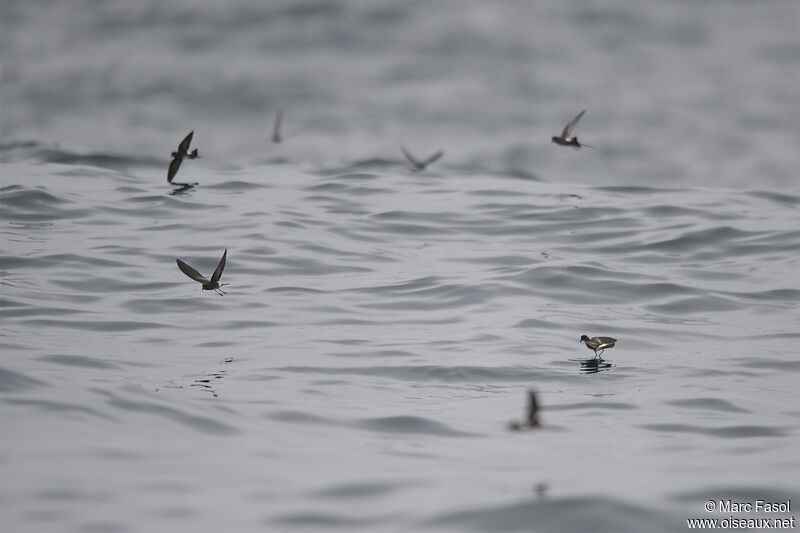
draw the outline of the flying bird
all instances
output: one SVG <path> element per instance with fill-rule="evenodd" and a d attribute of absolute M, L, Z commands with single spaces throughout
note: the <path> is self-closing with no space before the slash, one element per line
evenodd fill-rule
<path fill-rule="evenodd" d="M 225 251 L 216 268 L 210 280 L 201 275 L 198 271 L 179 259 L 176 260 L 178 268 L 187 276 L 196 281 L 202 283 L 202 290 L 213 290 L 220 295 L 228 294 L 222 290 L 221 287 L 229 284 L 220 284 L 219 282 L 226 263 L 227 248 Z"/>
<path fill-rule="evenodd" d="M 536 392 L 532 390 L 528 390 L 528 407 L 526 419 L 520 422 L 515 421 L 510 423 L 509 428 L 512 430 L 516 430 L 531 429 L 540 427 L 540 423 L 538 417 L 538 410 L 539 410 Z"/>
<path fill-rule="evenodd" d="M 283 119 L 283 115 L 282 111 L 278 111 L 275 116 L 273 127 L 273 131 L 271 139 L 273 143 L 277 144 L 282 142 L 283 138 L 281 134 L 282 123 Z"/>
<path fill-rule="evenodd" d="M 593 148 L 593 146 L 579 143 L 577 136 L 570 137 L 572 131 L 585 113 L 585 110 L 583 110 L 565 126 L 560 136 L 559 137 L 553 136 L 552 138 L 552 142 L 563 146 L 571 146 L 576 148 L 580 148 L 584 147 L 589 148 Z"/>
<path fill-rule="evenodd" d="M 440 150 L 435 153 L 428 158 L 422 161 L 415 158 L 406 148 L 401 146 L 402 152 L 409 162 L 411 166 L 409 168 L 413 171 L 418 172 L 423 170 L 429 165 L 436 161 L 444 155 L 444 152 Z"/>
<path fill-rule="evenodd" d="M 598 357 L 598 351 L 599 349 L 601 354 L 605 349 L 614 347 L 617 341 L 616 339 L 608 337 L 596 337 L 590 338 L 586 335 L 582 335 L 579 342 L 584 342 L 587 348 L 593 350 L 595 354 L 595 357 Z"/>
<path fill-rule="evenodd" d="M 172 159 L 169 166 L 167 178 L 168 183 L 172 183 L 172 181 L 179 169 L 183 159 L 195 159 L 199 157 L 197 148 L 190 152 L 188 151 L 193 137 L 193 130 L 181 141 L 177 151 L 171 153 Z"/>

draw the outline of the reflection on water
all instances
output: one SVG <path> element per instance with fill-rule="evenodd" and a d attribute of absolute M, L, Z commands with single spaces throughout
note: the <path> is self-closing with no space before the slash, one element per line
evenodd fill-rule
<path fill-rule="evenodd" d="M 194 378 L 190 386 L 200 388 L 200 389 L 210 393 L 214 398 L 218 397 L 218 393 L 214 386 L 214 381 L 222 379 L 225 375 L 227 371 L 223 370 L 221 371 L 195 376 L 186 376 Z"/>
<path fill-rule="evenodd" d="M 609 370 L 613 366 L 612 362 L 603 359 L 598 357 L 599 358 L 582 359 L 577 361 L 580 363 L 580 373 L 585 374 L 591 374 Z"/>
<path fill-rule="evenodd" d="M 193 183 L 180 183 L 174 182 L 170 185 L 174 186 L 174 188 L 169 194 L 173 196 L 183 195 L 189 192 L 199 184 L 197 182 Z"/>

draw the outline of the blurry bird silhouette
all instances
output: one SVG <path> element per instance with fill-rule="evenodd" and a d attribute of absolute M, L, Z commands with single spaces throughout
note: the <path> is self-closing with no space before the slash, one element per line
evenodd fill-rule
<path fill-rule="evenodd" d="M 410 164 L 410 170 L 418 172 L 424 170 L 426 167 L 436 161 L 444 155 L 444 152 L 440 150 L 435 153 L 428 158 L 424 160 L 419 160 L 412 155 L 406 148 L 401 146 L 401 149 L 404 155 Z"/>
<path fill-rule="evenodd" d="M 528 398 L 527 415 L 526 419 L 520 422 L 516 421 L 509 423 L 509 429 L 517 431 L 527 429 L 532 429 L 540 427 L 540 423 L 538 417 L 538 411 L 539 409 L 536 392 L 532 390 L 528 390 Z"/>
<path fill-rule="evenodd" d="M 282 127 L 283 115 L 283 111 L 277 111 L 274 121 L 273 126 L 273 131 L 271 140 L 275 144 L 281 143 L 283 139 L 281 132 Z"/>

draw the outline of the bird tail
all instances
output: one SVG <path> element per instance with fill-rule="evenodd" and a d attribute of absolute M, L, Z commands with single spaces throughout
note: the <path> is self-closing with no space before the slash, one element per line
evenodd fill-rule
<path fill-rule="evenodd" d="M 199 157 L 198 153 L 198 149 L 194 149 L 189 155 L 188 157 L 194 159 Z"/>

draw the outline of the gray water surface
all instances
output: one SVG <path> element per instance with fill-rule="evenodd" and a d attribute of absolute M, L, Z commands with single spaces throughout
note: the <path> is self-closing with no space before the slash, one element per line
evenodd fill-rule
<path fill-rule="evenodd" d="M 3 531 L 149 532 L 156 531 L 687 531 L 686 518 L 726 518 L 731 513 L 705 511 L 707 500 L 798 501 L 800 224 L 798 97 L 800 7 L 794 2 L 570 2 L 268 2 L 70 2 L 3 5 L 0 154 L 0 316 L 0 521 Z M 179 258 L 209 277 L 226 248 L 225 297 L 204 290 L 176 268 Z M 191 129 L 202 159 L 185 161 L 173 185 L 165 183 L 169 154 Z M 507 424 L 524 416 L 527 389 L 539 391 L 541 429 L 512 433 Z M 586 107 L 575 133 L 596 149 L 578 151 L 549 143 L 569 119 Z M 443 148 L 445 156 L 420 174 L 406 169 L 400 144 L 422 157 Z M 620 342 L 597 360 L 578 340 L 582 334 L 614 336 Z M 276 111 L 284 110 L 284 143 L 269 143 Z"/>

